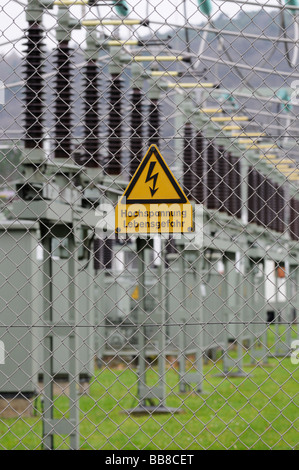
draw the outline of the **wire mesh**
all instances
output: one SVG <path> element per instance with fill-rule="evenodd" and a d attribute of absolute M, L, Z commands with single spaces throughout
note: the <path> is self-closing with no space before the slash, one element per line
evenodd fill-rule
<path fill-rule="evenodd" d="M 298 164 L 299 4 L 295 1 L 192 0 L 108 1 L 88 0 L 3 0 L 1 8 L 0 89 L 0 448 L 5 449 L 85 449 L 108 450 L 298 449 L 299 375 L 298 301 L 299 221 Z M 187 197 L 194 216 L 192 230 L 173 230 L 177 195 Z M 127 187 L 134 180 L 123 233 L 115 228 L 115 211 Z M 157 214 L 139 215 L 157 200 Z M 155 160 L 148 148 L 159 150 Z"/>

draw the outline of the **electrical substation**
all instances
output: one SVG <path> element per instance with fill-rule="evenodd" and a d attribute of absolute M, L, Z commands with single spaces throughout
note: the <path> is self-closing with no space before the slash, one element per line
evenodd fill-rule
<path fill-rule="evenodd" d="M 298 78 L 298 0 L 267 3 L 251 2 L 252 9 L 259 7 L 270 23 L 257 34 L 254 14 L 245 24 L 242 16 L 217 23 L 220 1 L 179 2 L 172 15 L 159 16 L 149 1 L 141 7 L 122 0 L 28 0 L 23 4 L 25 29 L 22 39 L 19 80 L 3 80 L 6 96 L 0 112 L 7 112 L 8 128 L 1 127 L 0 158 L 9 171 L 1 176 L 0 250 L 0 339 L 5 349 L 5 360 L 0 365 L 0 420 L 8 429 L 10 420 L 38 420 L 38 448 L 55 449 L 58 437 L 67 448 L 78 449 L 89 440 L 80 435 L 85 412 L 95 428 L 100 425 L 91 411 L 101 407 L 106 393 L 119 405 L 121 420 L 174 416 L 178 420 L 184 413 L 176 398 L 200 400 L 202 410 L 214 379 L 220 387 L 253 379 L 257 369 L 271 375 L 274 365 L 291 361 L 294 340 L 298 339 L 299 230 L 298 103 L 292 83 Z M 82 400 L 92 397 L 97 383 L 106 391 L 88 407 Z M 117 383 L 125 390 L 122 398 L 115 398 L 111 387 Z M 266 28 L 284 18 L 275 37 Z M 244 1 L 229 1 L 241 16 Z M 104 372 L 115 374 L 111 385 L 107 386 Z M 258 44 L 267 44 L 257 60 Z M 233 42 L 243 47 L 238 57 Z M 133 374 L 129 381 L 120 371 Z M 180 446 L 177 432 L 173 444 Z M 56 402 L 63 396 L 62 409 Z M 171 384 L 166 377 L 174 373 Z"/>

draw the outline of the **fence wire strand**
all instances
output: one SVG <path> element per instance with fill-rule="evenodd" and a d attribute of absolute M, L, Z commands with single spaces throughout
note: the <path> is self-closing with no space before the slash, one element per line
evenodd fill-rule
<path fill-rule="evenodd" d="M 299 173 L 298 169 L 299 55 L 299 0 L 279 2 L 198 0 L 152 1 L 4 0 L 0 10 L 1 35 L 0 44 L 0 449 L 40 450 L 45 449 L 192 451 L 207 449 L 298 449 L 299 381 L 298 293 L 299 275 Z"/>

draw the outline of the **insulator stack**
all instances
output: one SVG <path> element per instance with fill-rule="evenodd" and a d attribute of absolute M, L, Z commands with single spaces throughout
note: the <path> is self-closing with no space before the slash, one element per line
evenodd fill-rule
<path fill-rule="evenodd" d="M 94 242 L 94 266 L 95 270 L 104 269 L 108 270 L 112 269 L 113 249 L 113 244 L 114 240 L 109 238 L 99 239 L 98 237 Z"/>
<path fill-rule="evenodd" d="M 267 201 L 266 201 L 268 212 L 267 226 L 273 230 L 277 230 L 277 201 L 276 197 L 277 185 L 272 182 L 271 180 L 267 180 L 267 188 L 268 186 L 267 195 Z"/>
<path fill-rule="evenodd" d="M 196 203 L 203 204 L 205 200 L 205 187 L 204 183 L 205 165 L 205 141 L 203 136 L 201 132 L 198 132 L 195 137 L 195 141 L 194 145 L 195 155 L 194 165 L 195 173 L 194 198 Z"/>
<path fill-rule="evenodd" d="M 270 228 L 270 223 L 272 215 L 272 209 L 270 212 L 270 208 L 269 204 L 271 196 L 270 185 L 268 179 L 265 178 L 263 183 L 262 186 L 264 189 L 264 195 L 261 202 L 262 202 L 262 207 L 261 212 L 262 218 L 261 216 L 261 221 L 263 225 Z"/>
<path fill-rule="evenodd" d="M 207 182 L 206 184 L 207 190 L 207 196 L 206 200 L 208 209 L 219 209 L 220 205 L 220 201 L 217 196 L 218 194 L 218 187 L 220 180 L 217 168 L 218 164 L 219 154 L 218 149 L 215 148 L 213 141 L 210 141 L 207 148 L 207 174 L 206 178 Z"/>
<path fill-rule="evenodd" d="M 257 198 L 256 205 L 257 205 L 256 220 L 257 225 L 262 225 L 266 219 L 266 213 L 265 200 L 266 196 L 265 194 L 266 188 L 265 181 L 262 174 L 258 172 L 257 173 L 257 177 L 256 200 Z"/>
<path fill-rule="evenodd" d="M 83 149 L 84 151 L 80 163 L 88 167 L 98 167 L 100 164 L 100 156 L 99 127 L 99 82 L 98 67 L 95 61 L 90 60 L 87 64 L 84 71 L 85 78 L 84 81 L 84 94 L 83 98 L 84 102 L 84 121 L 83 130 L 84 134 L 83 141 Z"/>
<path fill-rule="evenodd" d="M 276 210 L 275 225 L 274 230 L 277 230 L 275 231 L 280 232 L 280 217 L 283 217 L 283 213 L 282 208 L 280 202 L 280 189 L 279 184 L 275 183 L 275 202 Z"/>
<path fill-rule="evenodd" d="M 130 167 L 130 171 L 131 177 L 137 169 L 142 158 L 143 142 L 143 123 L 142 102 L 142 98 L 143 98 L 141 90 L 138 88 L 134 88 L 132 94 L 132 100 L 131 121 L 130 125 L 131 131 L 130 151 L 131 153 Z"/>
<path fill-rule="evenodd" d="M 239 218 L 241 217 L 241 209 L 242 205 L 241 196 L 241 172 L 240 159 L 229 154 L 228 157 L 228 162 L 227 183 L 229 194 L 226 205 L 228 213 Z"/>
<path fill-rule="evenodd" d="M 277 231 L 281 233 L 285 232 L 285 197 L 284 188 L 278 185 L 277 186 L 276 196 L 277 202 Z"/>
<path fill-rule="evenodd" d="M 289 227 L 291 239 L 297 241 L 299 240 L 299 202 L 297 199 L 293 198 L 290 201 L 290 220 Z"/>
<path fill-rule="evenodd" d="M 235 181 L 235 192 L 234 190 L 235 197 L 236 217 L 237 217 L 241 218 L 242 206 L 242 199 L 241 186 L 242 182 L 241 167 L 241 162 L 239 158 L 236 158 L 235 161 L 234 165 Z"/>
<path fill-rule="evenodd" d="M 257 172 L 257 187 L 256 191 L 257 197 L 257 224 L 266 226 L 268 217 L 267 210 L 266 199 L 267 201 L 266 192 L 266 178 L 259 172 Z"/>
<path fill-rule="evenodd" d="M 122 142 L 122 112 L 121 108 L 122 88 L 122 78 L 118 75 L 112 75 L 109 92 L 109 100 L 108 123 L 109 132 L 108 143 L 108 162 L 105 169 L 106 173 L 110 175 L 120 175 L 122 167 L 121 164 Z"/>
<path fill-rule="evenodd" d="M 43 146 L 43 124 L 44 120 L 43 111 L 43 99 L 44 93 L 43 91 L 44 81 L 42 77 L 44 67 L 43 64 L 43 33 L 40 24 L 36 22 L 30 22 L 27 33 L 26 52 L 26 57 L 24 65 L 25 85 L 24 89 L 25 117 L 24 121 L 25 133 L 24 142 L 25 148 L 31 149 Z"/>
<path fill-rule="evenodd" d="M 173 239 L 170 235 L 170 237 L 165 247 L 166 254 L 165 259 L 165 267 L 168 268 L 170 267 L 169 258 L 168 260 L 168 255 L 175 254 L 179 253 L 176 247 L 175 239 Z"/>
<path fill-rule="evenodd" d="M 193 173 L 193 161 L 194 163 L 192 141 L 193 137 L 192 126 L 190 123 L 186 123 L 184 127 L 184 138 L 183 143 L 184 147 L 183 152 L 183 180 L 184 190 L 186 195 L 188 199 L 193 199 L 194 180 Z"/>
<path fill-rule="evenodd" d="M 94 268 L 96 271 L 100 270 L 104 268 L 103 259 L 103 248 L 104 244 L 103 240 L 99 238 L 95 238 L 94 243 L 94 258 L 93 256 L 94 264 Z"/>
<path fill-rule="evenodd" d="M 252 222 L 257 223 L 257 225 L 265 224 L 266 218 L 267 218 L 266 211 L 266 182 L 264 176 L 260 173 L 254 168 L 250 166 L 248 176 L 248 222 Z"/>
<path fill-rule="evenodd" d="M 224 146 L 220 146 L 218 150 L 219 154 L 217 165 L 217 171 L 219 179 L 219 183 L 218 184 L 216 193 L 220 203 L 219 211 L 223 212 L 227 211 L 227 207 L 229 195 L 229 187 L 227 184 L 227 177 L 229 170 L 229 165 L 228 156 L 225 152 Z"/>
<path fill-rule="evenodd" d="M 103 264 L 105 269 L 112 269 L 113 251 L 113 242 L 114 240 L 109 238 L 105 238 L 107 239 L 104 239 L 103 253 Z"/>
<path fill-rule="evenodd" d="M 55 158 L 70 158 L 72 147 L 72 141 L 71 130 L 72 126 L 71 105 L 72 96 L 71 83 L 72 74 L 71 65 L 71 50 L 66 40 L 58 44 L 55 61 L 57 71 L 55 81 L 55 89 L 56 93 L 55 100 L 55 128 L 54 130 L 55 148 L 54 152 Z"/>
<path fill-rule="evenodd" d="M 247 183 L 248 193 L 247 200 L 248 198 L 248 222 L 250 223 L 257 222 L 257 204 L 258 200 L 257 193 L 257 172 L 254 168 L 250 167 L 248 173 Z"/>
<path fill-rule="evenodd" d="M 175 240 L 171 235 L 166 245 L 166 253 L 168 254 L 172 254 L 177 253 L 177 250 Z"/>
<path fill-rule="evenodd" d="M 149 146 L 153 144 L 159 146 L 160 124 L 160 112 L 159 107 L 158 100 L 151 100 L 149 108 L 148 127 L 148 132 Z"/>

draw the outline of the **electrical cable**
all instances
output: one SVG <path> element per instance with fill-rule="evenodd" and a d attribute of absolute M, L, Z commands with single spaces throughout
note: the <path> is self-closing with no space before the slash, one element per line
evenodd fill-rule
<path fill-rule="evenodd" d="M 27 5 L 19 0 L 14 0 L 14 2 L 24 7 L 27 7 Z"/>
<path fill-rule="evenodd" d="M 190 47 L 190 41 L 189 30 L 188 28 L 184 28 L 185 36 L 185 40 L 188 54 L 189 53 L 191 52 Z M 187 22 L 187 9 L 186 0 L 184 0 L 183 4 L 184 10 L 185 21 Z M 192 63 L 191 66 L 192 68 Z"/>
<path fill-rule="evenodd" d="M 216 27 L 211 19 L 212 18 L 208 18 L 206 25 L 203 30 L 203 33 L 198 52 L 197 57 L 198 55 L 197 60 L 193 66 L 196 70 L 197 69 L 200 63 L 200 58 L 203 52 L 205 44 L 206 45 L 208 32 L 205 28 L 210 25 L 215 31 L 215 35 L 219 36 L 218 40 L 221 48 L 223 52 L 228 58 L 231 62 L 233 62 L 231 57 L 227 49 L 228 48 L 224 48 L 224 39 L 221 34 L 221 31 L 217 28 Z M 248 80 L 243 75 L 240 71 L 237 65 L 235 63 L 234 67 L 240 79 L 245 83 L 251 88 L 253 88 L 250 84 Z M 190 53 L 190 48 L 188 52 Z"/>
<path fill-rule="evenodd" d="M 9 40 L 3 43 L 0 43 L 0 47 L 3 46 L 10 44 L 13 44 L 19 42 L 19 41 L 24 39 L 25 37 L 25 35 L 24 35 L 20 36 L 21 37 L 15 39 Z"/>
<path fill-rule="evenodd" d="M 268 69 L 257 67 L 255 67 L 255 71 L 258 72 L 264 73 L 270 75 L 277 75 L 282 77 L 284 76 L 289 78 L 290 77 L 290 73 L 289 72 L 274 70 L 276 69 Z M 219 62 L 225 65 L 230 66 L 236 66 L 236 63 L 232 61 L 226 61 L 223 59 L 218 59 L 213 57 L 207 56 L 202 56 L 202 59 L 213 62 Z M 252 66 L 244 64 L 238 64 L 238 67 L 247 70 L 252 70 Z M 293 75 L 292 73 L 292 78 L 299 78 L 299 73 L 294 73 Z"/>
<path fill-rule="evenodd" d="M 215 35 L 219 34 L 219 44 L 222 49 L 223 53 L 226 55 L 230 62 L 235 63 L 235 65 L 231 65 L 235 68 L 238 75 L 242 82 L 246 84 L 249 88 L 254 89 L 254 87 L 250 84 L 249 79 L 253 72 L 251 72 L 246 78 L 239 69 L 240 64 L 237 64 L 232 58 L 227 48 L 224 47 L 224 39 L 222 35 L 222 31 L 221 31 L 215 26 L 214 22 L 208 19 L 206 26 L 205 25 L 202 38 L 198 52 L 198 57 L 195 68 L 197 68 L 200 62 L 199 58 L 202 54 L 204 47 L 207 38 L 208 32 L 205 28 L 209 25 L 214 29 Z M 264 59 L 260 67 L 263 67 L 264 64 L 269 62 L 275 52 L 274 44 L 268 57 Z"/>
<path fill-rule="evenodd" d="M 240 34 L 232 31 L 221 31 L 217 28 L 215 26 L 212 21 L 208 20 L 206 26 L 201 30 L 193 26 L 189 26 L 185 25 L 184 30 L 191 29 L 197 30 L 203 32 L 202 39 L 199 48 L 197 56 L 200 57 L 204 49 L 208 33 L 209 32 L 220 35 L 231 35 L 235 36 L 240 37 Z M 278 37 L 274 38 L 258 36 L 259 35 L 251 35 L 247 34 L 244 38 L 254 38 L 260 40 L 274 41 L 277 43 L 282 42 L 285 44 L 285 48 L 288 43 L 299 42 L 299 22 L 295 18 L 295 37 L 294 41 L 288 39 L 285 35 L 282 39 Z M 242 64 L 238 64 L 232 60 L 230 55 L 227 49 L 223 50 L 225 54 L 229 59 L 230 62 L 232 62 L 231 66 L 235 68 L 239 76 L 243 82 L 247 84 L 251 88 L 255 88 L 250 85 L 248 78 L 245 78 L 238 68 L 242 68 Z M 263 60 L 262 65 L 269 62 L 275 52 L 274 45 L 272 49 L 269 56 Z M 297 46 L 292 61 L 294 65 L 291 65 L 292 69 L 294 67 L 295 59 L 297 60 L 299 49 Z M 197 57 L 197 62 L 196 60 L 192 65 L 194 69 L 198 68 L 200 61 Z M 167 24 L 170 26 L 180 27 L 180 25 Z M 156 24 L 160 24 L 159 22 L 155 21 L 150 21 Z M 275 74 L 280 74 L 280 72 L 275 71 Z M 190 56 L 193 53 L 189 52 Z M 285 73 L 286 76 L 290 74 Z M 252 70 L 250 74 L 252 74 Z"/>
<path fill-rule="evenodd" d="M 80 260 L 86 259 L 85 258 L 84 253 L 88 252 L 87 253 L 87 262 L 77 271 L 80 272 L 81 272 L 87 269 L 91 260 L 91 255 L 92 251 L 91 249 L 91 245 L 95 238 L 95 234 L 94 232 L 90 238 L 89 236 L 87 243 L 83 243 L 83 254 L 77 258 Z"/>
<path fill-rule="evenodd" d="M 279 14 L 280 20 L 280 28 L 282 32 L 283 37 L 286 39 L 286 26 L 284 12 L 282 9 Z M 288 64 L 291 69 L 292 67 L 292 62 L 290 58 L 290 55 L 288 46 L 285 42 L 284 46 L 286 58 Z M 280 4 L 282 4 L 281 0 L 278 0 Z"/>
<path fill-rule="evenodd" d="M 293 44 L 294 40 L 292 39 L 276 38 L 278 37 L 269 36 L 261 35 L 263 34 L 258 35 L 250 33 L 246 33 L 246 34 L 242 31 L 237 32 L 235 31 L 222 29 L 221 32 L 222 35 L 227 35 L 236 37 L 240 37 L 244 39 L 252 39 L 268 41 L 273 42 L 273 41 L 282 42 L 287 42 Z M 198 27 L 195 25 L 187 24 L 183 27 L 199 32 L 199 33 L 203 31 L 203 28 Z M 215 33 L 219 34 L 219 29 L 213 29 L 215 28 L 205 26 L 204 29 L 208 32 Z M 166 22 L 167 26 L 174 28 L 182 28 L 182 25 Z M 165 23 L 157 20 L 151 20 L 151 24 L 161 25 L 162 27 Z"/>
<path fill-rule="evenodd" d="M 284 42 L 284 47 L 286 59 L 288 64 L 290 68 L 294 68 L 296 66 L 298 59 L 298 55 L 299 49 L 298 45 L 299 37 L 299 26 L 297 14 L 295 14 L 294 19 L 294 44 L 295 42 L 294 50 L 292 58 L 290 58 L 290 51 L 287 42 Z M 280 27 L 284 39 L 287 39 L 286 29 L 286 24 L 284 10 L 282 9 L 279 14 L 280 18 Z M 281 0 L 278 0 L 280 5 L 283 6 Z"/>
<path fill-rule="evenodd" d="M 294 54 L 292 60 L 292 64 L 293 68 L 295 68 L 298 61 L 299 45 L 298 47 L 299 35 L 299 21 L 297 16 L 296 15 L 294 22 L 295 20 L 295 36 L 294 40 L 295 44 L 295 49 Z"/>

